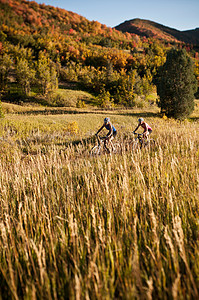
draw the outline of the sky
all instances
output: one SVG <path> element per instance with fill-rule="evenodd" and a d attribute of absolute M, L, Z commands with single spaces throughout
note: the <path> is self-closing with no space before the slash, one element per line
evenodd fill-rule
<path fill-rule="evenodd" d="M 109 27 L 114 27 L 122 23 L 127 20 L 138 18 L 144 19 L 156 22 L 169 27 L 182 31 L 192 29 L 199 27 L 199 0 L 128 0 L 55 0 L 36 0 L 37 3 L 42 3 L 65 9 L 76 13 L 86 18 L 91 21 L 97 21 Z"/>

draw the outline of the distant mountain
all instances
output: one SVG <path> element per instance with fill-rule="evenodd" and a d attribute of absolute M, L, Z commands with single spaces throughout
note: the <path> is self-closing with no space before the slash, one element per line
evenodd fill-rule
<path fill-rule="evenodd" d="M 122 23 L 117 26 L 113 27 L 116 29 L 122 32 L 127 32 L 135 34 L 142 36 L 146 36 L 148 38 L 153 37 L 151 38 L 156 38 L 161 40 L 165 40 L 169 42 L 183 42 L 196 45 L 199 45 L 199 28 L 193 29 L 194 30 L 181 31 L 162 25 L 152 21 L 141 19 L 136 18 Z"/>

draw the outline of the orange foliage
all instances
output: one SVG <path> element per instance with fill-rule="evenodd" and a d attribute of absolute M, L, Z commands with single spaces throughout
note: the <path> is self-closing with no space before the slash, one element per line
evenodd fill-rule
<path fill-rule="evenodd" d="M 2 53 L 3 47 L 3 45 L 0 41 L 0 53 Z"/>
<path fill-rule="evenodd" d="M 69 30 L 69 34 L 72 35 L 75 33 L 75 30 L 71 28 Z"/>

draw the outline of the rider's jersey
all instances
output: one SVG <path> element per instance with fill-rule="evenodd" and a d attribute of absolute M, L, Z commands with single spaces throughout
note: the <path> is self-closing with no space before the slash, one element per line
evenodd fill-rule
<path fill-rule="evenodd" d="M 148 131 L 152 131 L 152 128 L 145 122 L 139 125 L 144 129 L 144 132 Z"/>
<path fill-rule="evenodd" d="M 111 130 L 111 126 L 113 130 L 113 133 L 117 131 L 116 130 L 114 126 L 110 124 L 105 124 L 105 127 L 107 130 Z"/>

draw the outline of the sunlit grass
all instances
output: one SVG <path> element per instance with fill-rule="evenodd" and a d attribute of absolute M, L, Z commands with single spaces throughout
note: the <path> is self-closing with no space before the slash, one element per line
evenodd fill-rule
<path fill-rule="evenodd" d="M 151 114 L 146 115 L 146 120 L 153 128 L 153 136 L 156 140 L 156 146 L 149 150 L 144 149 L 135 153 L 129 151 L 113 155 L 103 155 L 96 158 L 90 157 L 89 150 L 93 144 L 90 139 L 102 123 L 106 112 L 57 115 L 36 115 L 32 116 L 8 115 L 0 122 L 2 140 L 0 140 L 0 268 L 0 290 L 2 298 L 25 299 L 189 299 L 198 299 L 199 273 L 199 157 L 198 121 L 179 122 L 162 118 Z M 139 112 L 124 113 L 124 112 L 109 112 L 111 119 L 119 131 L 117 138 L 119 142 L 135 128 Z M 73 143 L 81 138 L 88 143 Z M 72 130 L 74 125 L 77 130 Z"/>

